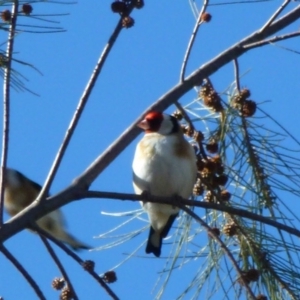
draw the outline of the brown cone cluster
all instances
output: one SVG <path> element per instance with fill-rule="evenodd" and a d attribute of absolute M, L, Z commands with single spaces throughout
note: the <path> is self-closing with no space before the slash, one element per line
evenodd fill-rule
<path fill-rule="evenodd" d="M 65 286 L 62 290 L 60 296 L 60 300 L 70 300 L 74 299 L 74 297 L 73 293 L 69 287 L 67 286 Z"/>
<path fill-rule="evenodd" d="M 12 17 L 11 11 L 9 10 L 5 10 L 1 12 L 1 19 L 5 22 L 10 22 Z"/>
<path fill-rule="evenodd" d="M 205 159 L 198 155 L 197 163 L 199 178 L 200 178 L 196 183 L 194 191 L 200 190 L 200 185 L 202 186 L 202 190 L 206 192 L 204 199 L 209 202 L 228 202 L 230 198 L 230 194 L 224 187 L 228 181 L 228 176 L 224 173 L 225 169 L 222 162 L 221 157 L 217 155 L 213 157 L 207 156 Z"/>
<path fill-rule="evenodd" d="M 241 112 L 244 117 L 249 117 L 253 116 L 256 111 L 256 103 L 252 100 L 245 100 L 245 101 L 242 106 L 241 108 Z"/>
<path fill-rule="evenodd" d="M 267 296 L 263 295 L 264 294 L 260 294 L 256 296 L 256 300 L 268 300 Z"/>
<path fill-rule="evenodd" d="M 198 178 L 194 186 L 193 193 L 195 196 L 203 195 L 204 191 L 206 192 L 205 197 L 205 201 L 218 202 L 228 202 L 230 198 L 230 193 L 226 190 L 224 188 L 228 181 L 228 176 L 224 173 L 225 169 L 223 165 L 221 157 L 218 155 L 212 156 L 208 156 L 203 146 L 204 136 L 202 132 L 196 130 L 188 125 L 182 125 L 182 129 L 184 134 L 191 138 L 195 141 L 194 147 L 197 159 Z M 209 139 L 209 141 L 206 145 L 206 151 L 210 154 L 214 154 L 218 152 L 219 150 L 217 138 L 214 137 Z M 178 119 L 182 117 L 177 111 L 173 115 L 177 117 Z"/>
<path fill-rule="evenodd" d="M 104 273 L 103 277 L 102 277 L 105 282 L 108 283 L 115 283 L 113 282 L 117 281 L 117 277 L 115 272 L 113 271 L 106 271 L 108 272 Z"/>
<path fill-rule="evenodd" d="M 196 196 L 198 196 L 203 195 L 204 189 L 203 185 L 201 183 L 201 179 L 199 178 L 197 178 L 197 180 L 194 186 L 193 190 L 193 194 Z"/>
<path fill-rule="evenodd" d="M 214 233 L 215 235 L 220 236 L 221 233 L 219 228 L 215 227 L 212 227 L 210 231 Z M 212 235 L 209 231 L 209 235 L 212 236 Z"/>
<path fill-rule="evenodd" d="M 83 262 L 82 265 L 84 269 L 84 270 L 89 271 L 93 271 L 95 266 L 95 262 L 91 260 L 87 260 Z"/>
<path fill-rule="evenodd" d="M 26 15 L 30 15 L 32 13 L 33 9 L 33 8 L 30 4 L 26 3 L 22 5 L 22 12 Z"/>
<path fill-rule="evenodd" d="M 220 96 L 218 94 L 214 89 L 214 88 L 211 83 L 207 80 L 206 79 L 200 89 L 199 93 L 199 97 L 202 98 L 204 105 L 216 112 L 221 112 L 223 109 Z"/>
<path fill-rule="evenodd" d="M 122 1 L 114 1 L 111 5 L 111 10 L 115 13 L 125 14 L 127 11 L 128 7 L 126 3 Z"/>
<path fill-rule="evenodd" d="M 221 201 L 223 202 L 227 202 L 229 201 L 231 197 L 231 193 L 226 190 L 222 190 L 221 193 Z"/>
<path fill-rule="evenodd" d="M 211 153 L 212 154 L 218 153 L 219 148 L 218 145 L 217 141 L 214 139 L 212 139 L 206 144 L 206 148 L 207 152 Z"/>
<path fill-rule="evenodd" d="M 144 5 L 144 0 L 136 0 L 135 3 L 135 8 L 139 9 L 143 8 L 145 4 Z"/>
<path fill-rule="evenodd" d="M 258 281 L 258 280 L 260 276 L 260 272 L 256 269 L 249 269 L 249 270 L 245 272 L 244 271 L 242 276 L 245 282 L 249 284 L 250 282 L 254 282 Z"/>
<path fill-rule="evenodd" d="M 223 228 L 223 233 L 228 236 L 231 237 L 232 237 L 238 234 L 238 228 L 237 224 L 233 223 L 235 222 L 232 222 L 225 224 Z"/>
<path fill-rule="evenodd" d="M 257 105 L 255 104 L 257 103 L 252 100 L 248 99 L 251 95 L 250 90 L 248 89 L 242 89 L 239 94 L 235 95 L 232 99 L 231 106 L 240 111 L 241 115 L 244 117 L 250 117 L 254 115 L 255 114 Z"/>
<path fill-rule="evenodd" d="M 171 115 L 173 116 L 179 121 L 180 121 L 184 118 L 183 117 L 182 113 L 178 110 L 176 111 Z"/>
<path fill-rule="evenodd" d="M 121 14 L 122 20 L 122 27 L 127 28 L 127 29 L 133 27 L 135 22 L 133 18 L 129 15 L 131 5 L 136 8 L 140 9 L 144 7 L 144 0 L 117 0 L 111 3 L 111 8 L 112 12 Z"/>
<path fill-rule="evenodd" d="M 210 22 L 212 18 L 211 14 L 206 12 L 204 12 L 201 17 L 201 21 L 204 22 Z"/>
<path fill-rule="evenodd" d="M 198 196 L 204 195 L 204 200 L 209 202 L 220 203 L 228 202 L 232 195 L 224 188 L 228 181 L 228 177 L 225 173 L 225 169 L 221 157 L 217 154 L 219 151 L 219 138 L 217 134 L 210 136 L 206 144 L 204 134 L 200 131 L 196 130 L 189 120 L 187 120 L 188 125 L 182 123 L 181 127 L 184 134 L 188 137 L 194 140 L 193 146 L 196 154 L 197 162 L 197 179 L 193 189 L 193 195 Z M 207 79 L 201 89 L 202 93 L 202 97 L 204 98 L 208 95 L 217 95 L 210 82 Z M 185 117 L 183 113 L 177 110 L 172 115 L 179 121 Z"/>
<path fill-rule="evenodd" d="M 127 29 L 133 27 L 135 22 L 133 18 L 130 16 L 124 16 L 122 19 L 122 27 L 127 28 Z"/>
<path fill-rule="evenodd" d="M 65 285 L 65 281 L 64 278 L 59 278 L 57 277 L 53 279 L 52 284 L 53 289 L 57 290 L 61 290 Z"/>

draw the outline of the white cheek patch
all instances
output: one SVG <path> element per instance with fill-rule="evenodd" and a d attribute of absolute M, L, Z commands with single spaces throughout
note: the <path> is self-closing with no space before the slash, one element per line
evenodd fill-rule
<path fill-rule="evenodd" d="M 158 131 L 160 134 L 167 135 L 171 133 L 172 133 L 174 126 L 174 125 L 171 120 L 170 117 L 170 116 L 163 114 L 163 120 L 160 127 Z"/>

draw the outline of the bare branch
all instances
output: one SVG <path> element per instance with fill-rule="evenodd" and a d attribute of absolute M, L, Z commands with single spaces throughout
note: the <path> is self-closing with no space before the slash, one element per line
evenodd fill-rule
<path fill-rule="evenodd" d="M 84 265 L 84 261 L 75 253 L 67 247 L 67 246 L 60 242 L 52 236 L 50 235 L 45 231 L 39 228 L 38 227 L 38 231 L 45 237 L 50 240 L 63 250 L 64 252 L 70 256 L 78 263 L 82 266 Z M 104 289 L 112 299 L 116 300 L 120 300 L 119 299 L 106 283 L 103 280 L 94 270 L 86 269 L 85 269 Z"/>
<path fill-rule="evenodd" d="M 247 210 L 236 208 L 226 205 L 208 202 L 190 200 L 186 199 L 181 199 L 179 203 L 182 205 L 186 205 L 208 209 L 212 209 L 224 212 L 257 221 L 271 226 L 294 235 L 300 238 L 300 230 L 283 224 L 273 220 L 267 217 L 253 213 Z M 145 196 L 143 195 L 116 193 L 105 192 L 91 191 L 87 191 L 82 193 L 82 198 L 96 198 L 115 199 L 124 200 L 139 201 L 144 200 Z M 175 205 L 178 203 L 174 203 L 174 197 L 160 197 L 156 196 L 148 195 L 147 202 L 163 203 Z"/>
<path fill-rule="evenodd" d="M 67 189 L 62 193 L 60 193 L 51 197 L 46 201 L 42 203 L 35 202 L 4 224 L 0 231 L 0 242 L 3 242 L 18 232 L 24 229 L 33 220 L 35 220 L 52 211 L 66 204 L 79 199 L 88 198 L 101 198 L 106 199 L 138 201 L 144 200 L 145 196 L 133 194 L 109 192 L 91 191 L 87 191 L 83 190 L 74 192 L 74 190 Z M 182 199 L 178 204 L 186 205 L 208 209 L 213 209 L 246 218 L 263 223 L 296 236 L 300 238 L 300 230 L 278 222 L 268 217 L 262 216 L 243 209 L 236 208 L 226 205 L 207 202 Z M 148 202 L 161 203 L 176 205 L 173 197 L 161 197 L 149 195 L 147 199 Z M 67 247 L 63 244 L 58 242 L 45 232 L 43 234 L 60 246 Z M 72 198 L 75 194 L 77 198 Z"/>
<path fill-rule="evenodd" d="M 114 31 L 110 37 L 100 56 L 98 61 L 83 93 L 80 99 L 72 119 L 67 130 L 63 141 L 58 151 L 50 170 L 47 178 L 38 198 L 39 199 L 44 199 L 49 192 L 49 190 L 52 182 L 58 169 L 67 148 L 82 114 L 86 104 L 92 91 L 99 76 L 103 66 L 122 29 L 122 20 L 121 17 Z M 133 3 L 129 8 L 129 14 L 133 8 Z"/>
<path fill-rule="evenodd" d="M 240 88 L 239 73 L 239 66 L 238 61 L 235 57 L 234 61 L 233 59 L 234 67 L 235 80 L 237 91 L 240 92 Z"/>
<path fill-rule="evenodd" d="M 14 39 L 16 31 L 16 26 L 18 14 L 18 8 L 19 4 L 18 0 L 14 0 L 12 7 L 12 15 L 8 38 L 6 54 L 6 59 L 4 71 L 4 85 L 3 92 L 4 90 L 3 101 L 3 123 L 2 146 L 1 165 L 0 188 L 0 227 L 3 223 L 3 216 L 4 194 L 4 169 L 6 168 L 8 153 L 9 129 L 10 104 L 10 97 L 11 77 L 11 73 L 12 57 L 14 45 Z"/>
<path fill-rule="evenodd" d="M 45 246 L 53 260 L 57 266 L 61 273 L 68 286 L 72 293 L 74 300 L 78 300 L 79 299 L 72 284 L 68 275 L 59 259 L 55 253 L 51 246 L 47 240 L 48 239 L 41 234 L 40 233 L 40 237 Z M 39 230 L 38 226 L 34 226 L 35 230 L 39 232 Z"/>
<path fill-rule="evenodd" d="M 291 33 L 282 35 L 280 36 L 276 36 L 269 39 L 260 41 L 253 43 L 242 46 L 247 49 L 252 49 L 274 43 L 280 41 L 296 37 L 300 35 L 300 31 L 298 31 Z"/>
<path fill-rule="evenodd" d="M 182 106 L 177 100 L 175 103 L 174 103 L 179 112 L 180 112 L 185 120 L 188 124 L 188 125 L 191 129 L 192 130 L 194 131 L 195 129 L 194 125 L 191 120 L 190 118 L 183 107 Z"/>
<path fill-rule="evenodd" d="M 217 6 L 230 5 L 234 5 L 239 4 L 237 5 L 244 4 L 254 4 L 262 2 L 269 2 L 274 0 L 237 0 L 239 1 L 223 2 L 223 1 L 219 3 L 214 3 L 209 5 L 212 6 Z"/>
<path fill-rule="evenodd" d="M 275 12 L 271 17 L 265 24 L 261 29 L 260 31 L 263 32 L 269 25 L 270 27 L 270 25 L 284 9 L 291 1 L 292 0 L 285 0 L 283 3 Z"/>
<path fill-rule="evenodd" d="M 202 16 L 205 11 L 208 4 L 209 0 L 204 0 L 204 2 L 201 10 L 198 15 L 198 17 L 189 42 L 188 45 L 183 61 L 183 62 L 180 74 L 180 81 L 182 82 L 184 81 L 185 73 L 186 68 L 189 57 L 194 43 L 196 37 L 200 26 L 202 24 L 201 20 Z"/>
<path fill-rule="evenodd" d="M 30 275 L 27 271 L 13 255 L 1 244 L 0 246 L 0 250 L 5 256 L 17 269 L 23 276 L 27 281 L 34 291 L 40 300 L 46 300 L 46 298 L 43 294 L 38 285 L 35 281 Z"/>

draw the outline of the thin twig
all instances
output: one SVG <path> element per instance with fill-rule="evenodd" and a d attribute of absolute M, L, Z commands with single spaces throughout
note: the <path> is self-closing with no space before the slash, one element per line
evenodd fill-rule
<path fill-rule="evenodd" d="M 180 76 L 180 81 L 183 82 L 185 77 L 185 72 L 187 64 L 192 48 L 199 29 L 201 22 L 202 24 L 201 20 L 202 16 L 205 11 L 208 4 L 209 0 L 204 0 L 204 2 L 200 12 L 199 11 L 198 17 L 189 42 L 186 50 L 181 69 Z"/>
<path fill-rule="evenodd" d="M 275 12 L 265 24 L 260 30 L 260 32 L 263 32 L 266 28 L 270 26 L 270 25 L 284 9 L 291 1 L 292 0 L 285 0 L 283 3 Z"/>
<path fill-rule="evenodd" d="M 61 243 L 56 239 L 45 231 L 40 228 L 34 228 L 45 237 L 50 240 L 63 250 L 65 253 L 71 257 L 82 266 L 84 265 L 84 261 L 76 254 L 65 245 Z M 85 269 L 104 289 L 112 299 L 116 300 L 120 300 L 119 299 L 116 295 L 110 288 L 103 280 L 94 270 L 86 269 Z"/>
<path fill-rule="evenodd" d="M 295 54 L 298 54 L 299 56 L 300 52 L 300 51 L 299 51 L 286 47 L 283 46 L 275 43 L 270 43 L 270 45 L 274 46 L 281 49 L 291 52 Z"/>
<path fill-rule="evenodd" d="M 18 232 L 26 228 L 31 221 L 38 219 L 48 213 L 70 202 L 85 198 L 99 198 L 119 200 L 138 201 L 144 200 L 145 196 L 125 193 L 107 192 L 79 190 L 74 188 L 70 188 L 62 192 L 49 198 L 49 200 L 41 204 L 36 202 L 33 203 L 21 212 L 12 218 L 6 223 L 3 226 L 0 230 L 0 243 L 5 241 Z M 260 222 L 268 225 L 296 236 L 300 238 L 300 230 L 275 221 L 269 217 L 264 216 L 250 212 L 246 210 L 232 207 L 231 206 L 207 202 L 197 201 L 182 199 L 181 204 L 208 209 L 212 209 L 228 213 Z M 174 201 L 173 197 L 161 197 L 149 195 L 146 201 L 156 203 L 165 203 L 174 205 Z M 52 238 L 45 234 L 49 239 L 54 240 Z M 65 246 L 61 243 L 60 247 Z M 59 244 L 56 240 L 55 244 Z"/>
<path fill-rule="evenodd" d="M 114 31 L 110 37 L 99 58 L 95 68 L 79 101 L 78 105 L 72 118 L 63 141 L 57 153 L 43 187 L 37 199 L 43 199 L 48 193 L 52 182 L 58 169 L 63 157 L 77 126 L 86 104 L 99 76 L 103 66 L 122 29 L 122 19 L 120 19 Z M 133 4 L 129 8 L 129 14 L 133 8 Z"/>
<path fill-rule="evenodd" d="M 177 101 L 174 103 L 179 112 L 180 112 L 187 123 L 189 127 L 189 131 L 190 129 L 194 134 L 196 131 L 196 129 L 192 121 L 189 116 L 186 112 L 184 108 L 183 109 L 182 105 Z M 203 144 L 201 140 L 199 140 L 198 143 L 199 150 L 201 155 L 202 155 L 202 158 L 206 159 L 207 157 L 207 156 L 204 149 Z"/>
<path fill-rule="evenodd" d="M 257 299 L 249 286 L 243 275 L 243 273 L 239 267 L 231 252 L 217 234 L 211 229 L 209 225 L 205 222 L 196 214 L 194 212 L 184 205 L 180 204 L 179 207 L 188 214 L 192 217 L 206 229 L 209 234 L 209 236 L 212 236 L 217 242 L 226 254 L 233 265 L 235 269 L 239 276 L 239 280 L 241 280 L 249 295 L 253 300 Z"/>
<path fill-rule="evenodd" d="M 291 33 L 282 35 L 280 36 L 275 36 L 269 39 L 260 41 L 257 42 L 244 45 L 243 44 L 243 48 L 248 49 L 252 49 L 263 46 L 265 45 L 274 43 L 280 41 L 296 37 L 300 35 L 300 31 L 298 31 Z"/>
<path fill-rule="evenodd" d="M 79 300 L 79 299 L 72 284 L 68 275 L 65 269 L 59 259 L 55 253 L 53 249 L 47 240 L 48 239 L 41 234 L 39 235 L 41 239 L 49 253 L 55 263 L 60 271 L 62 275 L 62 276 L 67 283 L 67 285 L 69 288 L 72 294 L 72 296 L 74 299 L 75 300 Z M 37 226 L 35 226 L 35 230 L 38 231 L 39 231 Z"/>
<path fill-rule="evenodd" d="M 253 213 L 247 210 L 242 209 L 220 204 L 208 202 L 189 200 L 185 199 L 181 199 L 180 202 L 182 205 L 186 205 L 208 209 L 212 209 L 224 212 L 253 220 L 269 225 L 278 229 L 289 233 L 298 237 L 300 237 L 300 230 L 286 225 L 273 220 L 268 217 Z M 145 195 L 127 194 L 123 193 L 90 191 L 84 191 L 81 197 L 84 198 L 95 198 L 116 199 L 121 200 L 140 201 L 145 199 Z M 147 202 L 162 203 L 170 204 L 174 205 L 174 197 L 160 197 L 151 195 L 147 195 Z"/>
<path fill-rule="evenodd" d="M 188 125 L 193 132 L 195 129 L 194 125 L 190 118 L 183 107 L 182 106 L 177 100 L 175 103 L 174 103 L 179 112 L 180 112 L 185 120 L 188 124 Z"/>
<path fill-rule="evenodd" d="M 8 154 L 9 131 L 10 103 L 11 72 L 12 58 L 13 55 L 14 41 L 16 26 L 18 14 L 18 7 L 19 3 L 18 0 L 15 0 L 12 6 L 12 15 L 8 38 L 6 53 L 5 57 L 7 60 L 4 70 L 3 110 L 3 122 L 2 145 L 1 165 L 0 188 L 0 228 L 3 223 L 3 216 L 4 194 L 4 171 L 6 167 Z"/>
<path fill-rule="evenodd" d="M 13 255 L 1 244 L 0 246 L 0 250 L 4 255 L 16 268 L 22 275 L 33 289 L 39 299 L 44 300 L 46 300 L 46 298 L 43 294 L 38 285 L 35 281 L 30 275 L 27 271 Z"/>
<path fill-rule="evenodd" d="M 240 79 L 239 72 L 239 66 L 238 61 L 236 58 L 233 60 L 234 66 L 234 70 L 235 78 L 236 88 L 239 94 L 240 90 L 240 82 L 239 77 Z"/>
<path fill-rule="evenodd" d="M 195 18 L 196 20 L 197 18 L 198 13 L 199 15 L 197 7 L 193 0 L 189 0 L 189 1 L 191 8 L 192 11 Z"/>
<path fill-rule="evenodd" d="M 209 5 L 212 6 L 217 6 L 230 5 L 234 5 L 239 4 L 237 5 L 246 4 L 254 4 L 262 2 L 269 2 L 274 0 L 239 0 L 237 1 L 223 2 L 223 1 L 219 3 L 213 3 Z"/>

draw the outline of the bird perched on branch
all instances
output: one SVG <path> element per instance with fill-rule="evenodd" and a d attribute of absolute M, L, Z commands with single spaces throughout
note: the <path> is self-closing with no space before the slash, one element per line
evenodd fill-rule
<path fill-rule="evenodd" d="M 149 112 L 138 125 L 142 129 L 145 131 L 145 135 L 138 144 L 136 150 L 133 162 L 133 185 L 136 194 L 141 194 L 147 192 L 155 196 L 163 196 L 167 197 L 176 196 L 180 196 L 184 198 L 189 198 L 192 193 L 193 187 L 196 180 L 197 169 L 195 152 L 192 146 L 185 140 L 180 126 L 175 117 L 158 112 Z M 162 239 L 166 237 L 171 227 L 179 212 L 179 208 L 166 204 L 145 202 L 141 202 L 144 209 L 148 214 L 151 226 L 148 240 L 146 248 L 146 253 L 152 253 L 159 258 L 161 253 Z"/>
<path fill-rule="evenodd" d="M 16 215 L 18 213 L 33 202 L 37 197 L 42 188 L 39 184 L 31 180 L 18 171 L 13 169 L 8 168 L 5 170 L 4 193 L 4 206 L 8 213 L 12 216 Z M 64 228 L 65 224 L 63 215 L 61 211 L 58 209 L 51 212 L 36 221 L 36 224 L 42 229 L 51 235 L 55 238 L 67 244 L 75 250 L 83 249 L 87 249 L 91 248 L 82 243 L 74 238 L 73 236 L 66 232 Z"/>

